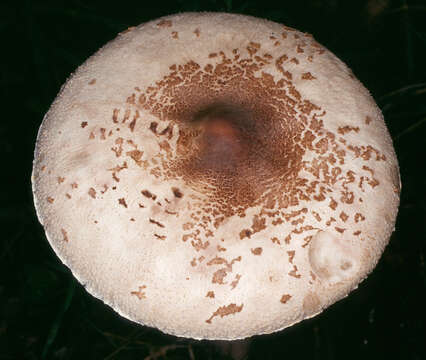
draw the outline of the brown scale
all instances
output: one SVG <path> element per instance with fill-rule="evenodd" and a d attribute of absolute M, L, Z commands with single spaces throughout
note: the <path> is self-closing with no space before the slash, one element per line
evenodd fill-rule
<path fill-rule="evenodd" d="M 268 190 L 278 186 L 282 180 L 296 180 L 304 150 L 301 146 L 295 146 L 294 139 L 298 138 L 297 133 L 304 128 L 293 124 L 295 115 L 287 101 L 281 99 L 288 97 L 284 89 L 272 90 L 269 77 L 255 81 L 232 76 L 226 71 L 224 91 L 219 95 L 207 85 L 210 81 L 204 81 L 194 84 L 190 81 L 174 91 L 176 106 L 172 108 L 162 108 L 157 115 L 167 114 L 167 119 L 176 121 L 179 125 L 178 151 L 179 157 L 168 164 L 175 176 L 182 177 L 192 186 L 210 194 L 220 212 L 227 215 L 232 215 L 237 207 L 243 209 L 252 206 L 260 201 L 262 195 Z M 257 93 L 258 101 L 253 105 L 252 93 Z M 199 94 L 197 103 L 193 103 L 195 93 Z M 288 166 L 290 159 L 293 165 Z M 193 64 L 191 68 L 198 69 Z M 166 88 L 165 93 L 171 90 Z"/>
<path fill-rule="evenodd" d="M 165 180 L 182 178 L 189 187 L 207 196 L 208 202 L 200 207 L 213 212 L 215 227 L 219 226 L 224 217 L 235 215 L 243 216 L 247 208 L 259 205 L 270 208 L 269 204 L 283 208 L 298 206 L 300 200 L 310 200 L 325 201 L 326 188 L 318 186 L 328 172 L 325 168 L 320 173 L 320 167 L 337 161 L 334 157 L 320 155 L 326 153 L 335 154 L 342 163 L 346 154 L 336 142 L 334 133 L 324 132 L 323 119 L 325 111 L 301 96 L 289 79 L 284 78 L 276 82 L 272 76 L 263 72 L 264 62 L 256 61 L 254 56 L 228 58 L 223 52 L 214 54 L 218 62 L 214 65 L 206 65 L 203 70 L 200 65 L 192 61 L 178 66 L 172 66 L 170 74 L 147 89 L 140 97 L 136 106 L 145 109 L 162 121 L 167 121 L 176 139 L 177 148 L 174 156 L 167 157 L 163 163 Z M 301 178 L 298 173 L 303 169 L 318 177 L 318 181 L 312 184 Z M 307 150 L 318 154 L 311 164 L 303 164 L 302 159 Z M 275 65 L 280 72 L 284 65 L 279 62 Z M 328 182 L 337 176 L 334 171 Z M 288 58 L 283 53 L 283 60 Z M 157 129 L 150 129 L 156 133 Z"/>

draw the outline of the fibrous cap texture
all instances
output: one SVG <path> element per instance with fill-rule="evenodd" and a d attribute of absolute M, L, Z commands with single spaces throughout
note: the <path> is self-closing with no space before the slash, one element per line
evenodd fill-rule
<path fill-rule="evenodd" d="M 174 335 L 202 339 L 234 339 L 277 331 L 318 313 L 350 292 L 374 268 L 393 230 L 399 199 L 400 184 L 397 160 L 380 111 L 367 91 L 344 64 L 309 35 L 273 22 L 241 15 L 218 13 L 185 13 L 158 19 L 128 30 L 106 45 L 82 65 L 65 84 L 44 119 L 37 140 L 32 181 L 37 212 L 52 247 L 88 291 L 129 319 Z"/>

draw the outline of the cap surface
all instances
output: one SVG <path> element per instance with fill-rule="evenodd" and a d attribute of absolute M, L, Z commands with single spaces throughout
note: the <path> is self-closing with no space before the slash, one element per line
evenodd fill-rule
<path fill-rule="evenodd" d="M 234 339 L 277 331 L 318 313 L 350 292 L 374 268 L 394 228 L 400 189 L 398 166 L 391 141 L 380 111 L 367 91 L 344 64 L 309 35 L 270 21 L 240 15 L 220 13 L 184 13 L 155 20 L 130 29 L 105 46 L 83 64 L 65 84 L 44 119 L 37 140 L 32 180 L 36 209 L 49 241 L 58 255 L 90 293 L 104 301 L 126 318 L 174 335 L 202 339 Z"/>

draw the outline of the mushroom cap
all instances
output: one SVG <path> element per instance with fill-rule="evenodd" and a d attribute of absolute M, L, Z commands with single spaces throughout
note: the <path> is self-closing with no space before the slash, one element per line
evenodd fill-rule
<path fill-rule="evenodd" d="M 393 231 L 399 202 L 400 182 L 397 160 L 381 112 L 368 92 L 344 64 L 309 35 L 270 21 L 242 15 L 219 13 L 184 13 L 158 19 L 127 30 L 92 56 L 68 79 L 43 120 L 36 144 L 32 181 L 37 214 L 56 253 L 91 294 L 101 299 L 124 317 L 173 335 L 202 339 L 236 339 L 277 331 L 317 314 L 352 291 L 375 266 Z"/>

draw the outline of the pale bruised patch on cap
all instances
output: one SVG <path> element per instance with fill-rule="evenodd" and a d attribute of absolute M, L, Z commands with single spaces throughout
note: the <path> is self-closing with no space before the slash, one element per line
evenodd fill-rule
<path fill-rule="evenodd" d="M 319 298 L 315 293 L 311 292 L 310 292 L 304 297 L 303 302 L 303 309 L 304 315 L 305 317 L 309 317 L 316 314 L 316 313 L 320 312 L 321 308 L 321 303 Z"/>
<path fill-rule="evenodd" d="M 309 246 L 309 259 L 313 272 L 323 280 L 332 284 L 350 279 L 358 273 L 360 264 L 361 263 L 360 258 L 361 255 L 357 249 L 349 246 L 345 240 L 344 236 L 337 237 L 331 233 L 326 231 L 320 231 L 314 235 Z"/>

